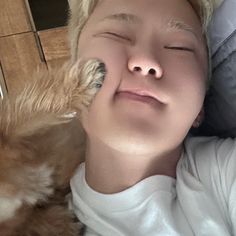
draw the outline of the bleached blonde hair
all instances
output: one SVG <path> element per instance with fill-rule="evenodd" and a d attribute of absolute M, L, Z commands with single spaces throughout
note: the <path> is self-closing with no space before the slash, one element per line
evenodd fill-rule
<path fill-rule="evenodd" d="M 71 56 L 71 60 L 73 61 L 77 60 L 78 50 L 78 41 L 83 28 L 85 25 L 89 17 L 92 13 L 99 0 L 69 0 L 70 9 L 68 26 L 69 24 L 69 37 Z"/>
<path fill-rule="evenodd" d="M 70 44 L 71 58 L 72 62 L 77 60 L 78 53 L 78 41 L 81 33 L 89 17 L 92 13 L 100 0 L 68 0 L 70 5 L 69 28 L 69 38 Z M 207 44 L 208 52 L 208 72 L 207 89 L 209 86 L 211 75 L 211 59 L 210 54 L 209 40 L 207 36 L 207 29 L 213 13 L 214 9 L 220 5 L 223 0 L 188 0 L 188 1 L 196 12 L 201 22 L 202 26 L 202 33 L 205 35 Z"/>

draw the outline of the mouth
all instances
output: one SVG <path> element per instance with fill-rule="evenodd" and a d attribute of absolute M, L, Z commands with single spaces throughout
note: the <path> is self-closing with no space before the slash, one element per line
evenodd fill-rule
<path fill-rule="evenodd" d="M 117 93 L 118 97 L 132 99 L 132 100 L 136 100 L 142 102 L 151 103 L 149 102 L 156 104 L 164 104 L 156 95 L 149 91 L 141 90 L 124 90 L 122 91 L 118 91 Z"/>

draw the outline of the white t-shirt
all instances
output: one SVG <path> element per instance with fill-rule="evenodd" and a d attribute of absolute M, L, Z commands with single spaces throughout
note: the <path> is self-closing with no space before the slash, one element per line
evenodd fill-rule
<path fill-rule="evenodd" d="M 216 137 L 187 137 L 184 143 L 184 151 L 177 165 L 177 179 L 166 176 L 157 175 L 146 178 L 130 188 L 119 193 L 111 194 L 102 194 L 95 191 L 88 186 L 85 180 L 85 164 L 81 164 L 78 170 L 71 181 L 72 195 L 72 199 L 71 203 L 74 211 L 77 216 L 87 227 L 86 236 L 98 235 L 107 236 L 185 236 L 197 235 L 202 236 L 223 236 L 236 235 L 236 139 L 220 139 Z"/>

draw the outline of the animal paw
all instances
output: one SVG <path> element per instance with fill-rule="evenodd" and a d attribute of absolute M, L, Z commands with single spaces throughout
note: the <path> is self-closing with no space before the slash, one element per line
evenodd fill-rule
<path fill-rule="evenodd" d="M 87 107 L 90 105 L 95 96 L 102 86 L 103 82 L 105 78 L 106 71 L 105 68 L 105 64 L 100 61 L 95 59 L 92 59 L 85 62 L 78 61 L 76 64 L 74 64 L 70 70 L 70 74 L 69 77 L 77 80 L 77 84 L 76 88 L 73 92 L 73 103 L 78 107 L 79 105 L 83 105 Z"/>

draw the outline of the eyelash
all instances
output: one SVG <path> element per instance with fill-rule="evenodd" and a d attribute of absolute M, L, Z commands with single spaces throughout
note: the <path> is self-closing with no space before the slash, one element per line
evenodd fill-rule
<path fill-rule="evenodd" d="M 183 47 L 164 47 L 167 49 L 176 50 L 183 51 L 194 52 L 194 50 L 189 48 Z"/>
<path fill-rule="evenodd" d="M 105 32 L 102 34 L 106 34 L 114 36 L 128 41 L 132 41 L 126 36 L 121 35 L 111 32 Z"/>
<path fill-rule="evenodd" d="M 165 47 L 166 49 L 175 50 L 181 51 L 194 52 L 194 50 L 189 48 L 183 47 Z M 110 32 L 105 32 L 102 34 L 106 34 L 117 37 L 121 39 L 127 40 L 128 41 L 132 41 L 126 36 L 120 35 L 116 33 Z"/>

